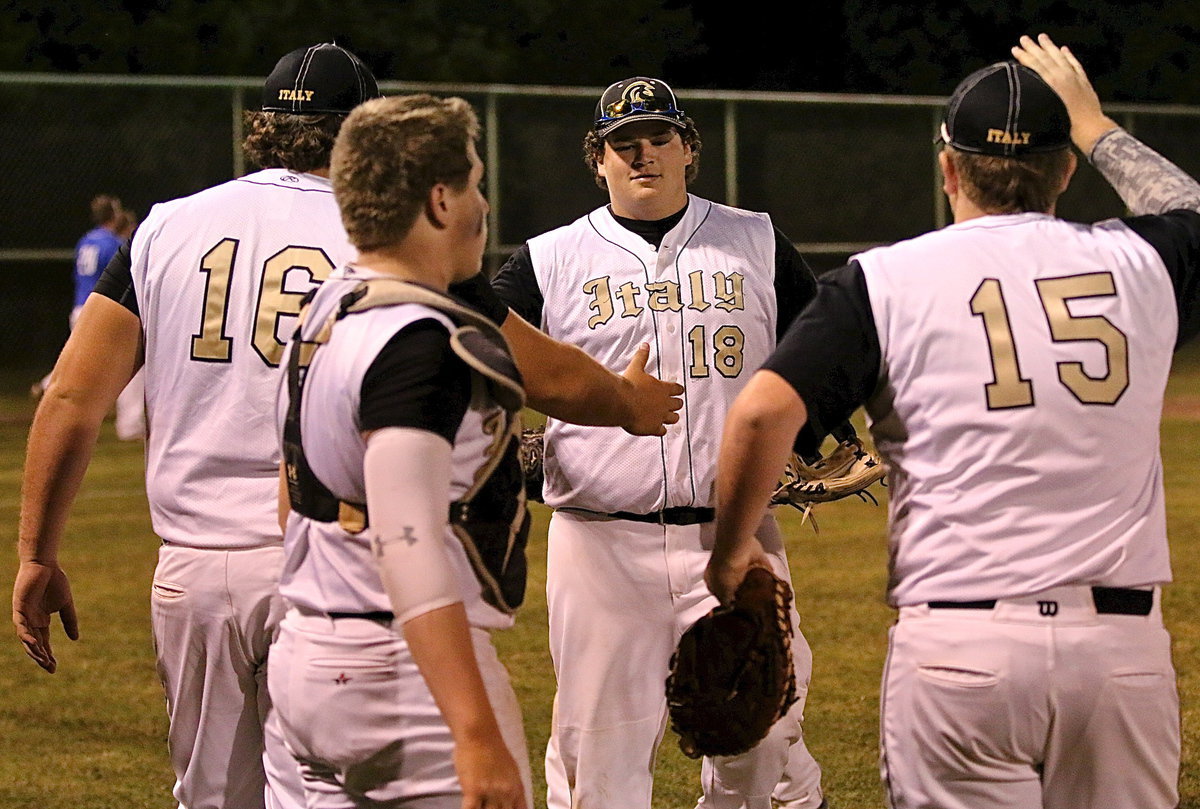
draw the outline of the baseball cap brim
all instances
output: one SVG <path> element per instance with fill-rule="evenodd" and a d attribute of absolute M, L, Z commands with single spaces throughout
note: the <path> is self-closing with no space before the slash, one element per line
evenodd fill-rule
<path fill-rule="evenodd" d="M 625 125 L 635 123 L 653 120 L 662 121 L 672 125 L 681 130 L 687 129 L 681 119 L 666 114 L 649 112 L 636 112 L 596 126 L 595 131 L 601 138 L 606 137 Z"/>

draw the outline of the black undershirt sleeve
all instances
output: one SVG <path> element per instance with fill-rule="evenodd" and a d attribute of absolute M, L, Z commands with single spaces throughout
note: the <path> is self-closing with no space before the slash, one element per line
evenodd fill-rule
<path fill-rule="evenodd" d="M 1200 214 L 1190 210 L 1176 210 L 1165 214 L 1127 218 L 1123 220 L 1133 231 L 1155 248 L 1163 260 L 1174 287 L 1179 319 L 1176 350 L 1200 332 Z"/>
<path fill-rule="evenodd" d="M 131 268 L 130 240 L 125 240 L 110 261 L 97 281 L 93 291 L 110 298 L 123 306 L 140 318 L 140 313 L 133 286 Z"/>
<path fill-rule="evenodd" d="M 792 324 L 774 352 L 763 367 L 778 374 L 796 389 L 808 409 L 810 426 L 820 435 L 848 419 L 857 407 L 865 403 L 876 388 L 881 360 L 881 354 L 863 271 L 856 261 L 825 274 L 818 280 L 815 301 Z"/>
<path fill-rule="evenodd" d="M 816 293 L 817 283 L 816 276 L 788 237 L 776 228 L 775 233 L 775 271 L 774 282 L 777 310 L 776 339 L 780 341 L 794 319 L 813 299 Z"/>
<path fill-rule="evenodd" d="M 475 309 L 481 312 L 498 325 L 502 325 L 508 314 L 508 307 L 495 292 L 484 273 L 480 272 L 466 280 L 450 286 L 449 290 L 450 294 Z"/>
<path fill-rule="evenodd" d="M 452 443 L 470 403 L 471 384 L 469 367 L 452 351 L 446 327 L 438 321 L 428 318 L 413 322 L 397 332 L 378 354 L 364 376 L 360 395 L 359 424 L 364 431 L 393 427 L 407 427 L 434 432 Z"/>
<path fill-rule="evenodd" d="M 541 328 L 544 299 L 538 285 L 528 244 L 526 243 L 516 250 L 500 269 L 491 283 L 500 300 L 524 319 L 537 328 Z"/>

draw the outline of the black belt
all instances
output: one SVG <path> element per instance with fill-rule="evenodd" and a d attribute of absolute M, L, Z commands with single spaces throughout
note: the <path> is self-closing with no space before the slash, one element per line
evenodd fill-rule
<path fill-rule="evenodd" d="M 330 618 L 337 619 L 354 618 L 389 623 L 393 621 L 395 617 L 393 612 L 389 611 L 370 611 L 368 612 L 329 612 L 325 614 Z"/>
<path fill-rule="evenodd" d="M 1092 586 L 1092 592 L 1097 614 L 1114 614 L 1140 616 L 1147 616 L 1151 611 L 1153 603 L 1153 590 Z M 997 599 L 973 601 L 928 601 L 928 607 L 936 609 L 991 609 L 995 607 Z"/>
<path fill-rule="evenodd" d="M 669 525 L 692 525 L 712 522 L 715 518 L 715 509 L 711 508 L 679 507 L 673 507 L 645 514 L 640 514 L 623 511 L 608 513 L 608 516 L 620 519 L 646 523 L 651 523 Z"/>

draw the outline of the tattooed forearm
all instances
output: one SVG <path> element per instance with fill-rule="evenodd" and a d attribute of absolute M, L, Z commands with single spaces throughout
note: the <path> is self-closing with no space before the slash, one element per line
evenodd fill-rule
<path fill-rule="evenodd" d="M 1170 210 L 1185 209 L 1200 211 L 1200 184 L 1172 163 L 1119 127 L 1103 135 L 1093 147 L 1090 160 L 1135 215 L 1163 213 Z"/>

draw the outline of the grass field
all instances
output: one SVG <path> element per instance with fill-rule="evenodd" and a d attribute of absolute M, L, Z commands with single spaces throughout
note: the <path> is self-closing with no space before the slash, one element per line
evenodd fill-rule
<path fill-rule="evenodd" d="M 7 648 L 0 646 L 0 809 L 103 809 L 171 806 L 162 694 L 155 677 L 148 616 L 148 591 L 157 545 L 145 511 L 141 445 L 117 442 L 108 424 L 68 528 L 64 565 L 72 578 L 81 624 L 82 640 L 70 644 L 55 626 L 59 673 L 48 676 L 27 659 L 10 633 Z M 885 575 L 884 508 L 844 501 L 819 509 L 820 534 L 798 525 L 793 511 L 783 515 L 803 626 L 816 658 L 805 726 L 810 746 L 825 768 L 825 785 L 835 809 L 877 809 L 883 804 L 876 766 L 878 683 L 892 611 L 882 603 Z M 1181 355 L 1169 387 L 1163 437 L 1168 512 L 1176 582 L 1166 591 L 1165 612 L 1174 637 L 1184 722 L 1183 808 L 1200 809 L 1200 498 L 1194 472 L 1200 453 L 1200 348 Z M 529 597 L 514 630 L 497 636 L 525 711 L 539 804 L 543 793 L 539 770 L 548 730 L 553 684 L 545 637 L 544 567 L 546 510 L 536 506 Z M 20 475 L 31 404 L 18 395 L 0 397 L 0 517 L 10 544 L 15 542 Z M 685 809 L 695 805 L 699 765 L 681 757 L 669 732 L 659 756 L 655 807 Z M 0 591 L 10 592 L 16 556 L 12 551 L 0 568 Z M 1100 472 L 1120 477 L 1123 470 L 1114 467 Z"/>

